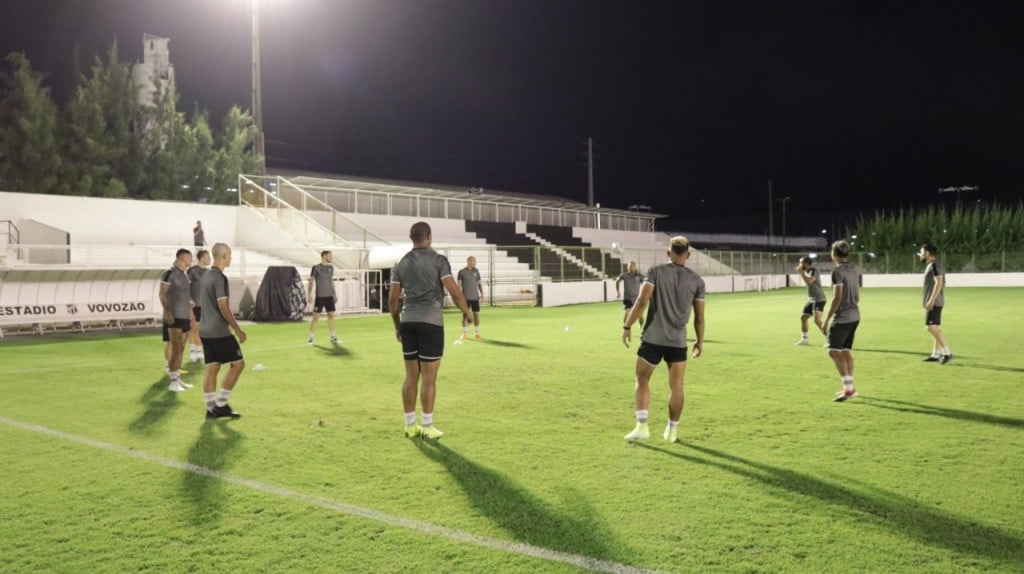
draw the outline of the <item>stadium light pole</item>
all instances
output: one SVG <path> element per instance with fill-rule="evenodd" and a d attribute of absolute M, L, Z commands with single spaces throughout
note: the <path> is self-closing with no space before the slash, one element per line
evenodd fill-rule
<path fill-rule="evenodd" d="M 256 132 L 254 138 L 254 151 L 257 174 L 261 176 L 265 174 L 265 147 L 263 127 L 260 65 L 261 55 L 259 36 L 260 27 L 259 22 L 259 8 L 260 0 L 251 0 L 251 14 L 252 18 L 251 31 L 252 73 L 252 104 L 253 122 Z"/>

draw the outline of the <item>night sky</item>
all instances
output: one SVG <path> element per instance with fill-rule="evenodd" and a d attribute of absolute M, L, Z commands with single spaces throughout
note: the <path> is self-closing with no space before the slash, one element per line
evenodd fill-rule
<path fill-rule="evenodd" d="M 858 211 L 955 201 L 955 194 L 938 194 L 944 186 L 980 186 L 980 191 L 961 194 L 963 202 L 1018 202 L 1024 188 L 1024 2 L 868 1 L 705 2 L 645 0 L 260 0 L 264 116 L 269 172 L 282 168 L 553 195 L 583 202 L 587 200 L 586 139 L 594 138 L 596 201 L 607 207 L 650 206 L 680 229 L 765 232 L 770 179 L 776 199 L 787 197 L 789 233 L 815 233 Z M 250 106 L 250 0 L 1 0 L 0 54 L 23 50 L 61 102 L 68 97 L 75 45 L 87 59 L 104 52 L 116 38 L 124 60 L 140 61 L 143 32 L 168 37 L 184 112 L 199 105 L 217 122 L 230 105 Z M 780 232 L 781 201 L 775 204 L 776 233 Z"/>

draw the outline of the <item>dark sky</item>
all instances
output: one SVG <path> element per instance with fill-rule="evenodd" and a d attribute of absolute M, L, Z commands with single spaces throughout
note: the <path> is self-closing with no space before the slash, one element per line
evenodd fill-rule
<path fill-rule="evenodd" d="M 539 193 L 586 201 L 586 139 L 594 138 L 596 200 L 609 208 L 645 204 L 690 228 L 716 226 L 728 231 L 763 231 L 767 223 L 769 179 L 776 198 L 788 197 L 790 232 L 808 232 L 853 211 L 953 201 L 955 194 L 939 195 L 939 187 L 968 185 L 982 188 L 963 200 L 1017 202 L 1024 189 L 1024 2 L 872 1 L 698 2 L 675 0 L 260 0 L 264 115 L 269 171 L 278 167 Z M 0 0 L 0 54 L 23 50 L 60 99 L 67 97 L 75 45 L 86 56 L 102 53 L 117 38 L 124 60 L 140 60 L 143 32 L 168 37 L 184 111 L 198 104 L 217 120 L 232 103 L 250 107 L 250 0 Z"/>

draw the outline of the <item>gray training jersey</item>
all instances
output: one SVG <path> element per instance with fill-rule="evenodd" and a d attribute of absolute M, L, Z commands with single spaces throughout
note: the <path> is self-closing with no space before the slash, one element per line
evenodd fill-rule
<path fill-rule="evenodd" d="M 806 275 L 812 277 L 813 281 L 807 284 L 809 299 L 819 303 L 827 300 L 821 284 L 820 275 L 817 269 L 812 267 L 812 268 L 805 270 Z"/>
<path fill-rule="evenodd" d="M 640 289 L 645 280 L 644 275 L 638 272 L 634 273 L 630 273 L 626 272 L 621 274 L 616 281 L 617 285 L 620 281 L 624 283 L 623 296 L 624 299 L 634 301 L 638 298 Z"/>
<path fill-rule="evenodd" d="M 466 267 L 459 271 L 457 278 L 458 281 L 467 301 L 475 301 L 479 300 L 479 285 L 482 281 L 478 269 Z"/>
<path fill-rule="evenodd" d="M 944 275 L 938 260 L 934 260 L 927 266 L 924 274 L 923 295 L 923 305 L 927 304 L 935 285 L 937 277 L 943 277 Z M 935 307 L 944 307 L 944 296 L 943 289 L 940 290 L 934 304 Z"/>
<path fill-rule="evenodd" d="M 643 342 L 670 347 L 681 348 L 687 347 L 686 328 L 694 301 L 705 299 L 705 284 L 703 279 L 694 271 L 682 265 L 668 263 L 653 267 L 648 271 L 645 283 L 653 284 L 654 290 L 649 304 L 647 318 L 641 338 Z"/>
<path fill-rule="evenodd" d="M 199 284 L 202 277 L 208 269 L 203 268 L 198 265 L 196 265 L 189 268 L 187 275 L 190 281 L 190 296 L 193 302 L 196 307 L 201 307 L 198 300 Z"/>
<path fill-rule="evenodd" d="M 394 267 L 391 274 L 392 289 L 401 288 L 405 294 L 400 323 L 419 322 L 443 327 L 443 308 L 445 288 L 442 283 L 442 278 L 453 275 L 447 258 L 430 248 L 417 248 L 406 254 Z"/>
<path fill-rule="evenodd" d="M 189 279 L 186 273 L 175 267 L 172 268 L 164 272 L 161 278 L 161 283 L 169 286 L 166 295 L 170 308 L 175 319 L 191 319 L 190 290 L 190 286 Z"/>
<path fill-rule="evenodd" d="M 858 303 L 859 297 L 859 273 L 854 265 L 847 263 L 839 263 L 832 272 L 832 285 L 843 285 L 843 291 L 839 306 L 833 318 L 833 323 L 852 323 L 860 320 Z"/>
<path fill-rule="evenodd" d="M 201 315 L 199 332 L 201 338 L 219 338 L 231 336 L 230 326 L 221 314 L 218 303 L 218 299 L 225 299 L 229 297 L 229 288 L 227 278 L 219 268 L 211 267 L 203 276 L 200 282 L 197 304 L 205 310 Z"/>
<path fill-rule="evenodd" d="M 334 266 L 329 264 L 317 264 L 312 267 L 311 276 L 315 284 L 315 292 L 314 296 L 317 298 L 332 297 L 335 295 L 335 289 L 333 281 Z"/>

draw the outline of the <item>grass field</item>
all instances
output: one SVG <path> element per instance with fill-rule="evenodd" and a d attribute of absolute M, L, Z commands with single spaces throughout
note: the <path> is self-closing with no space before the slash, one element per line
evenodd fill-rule
<path fill-rule="evenodd" d="M 630 446 L 621 437 L 633 427 L 632 374 L 635 351 L 620 344 L 621 304 L 607 303 L 554 309 L 485 308 L 482 313 L 484 341 L 456 345 L 458 315 L 450 314 L 434 424 L 447 433 L 438 444 L 402 437 L 400 349 L 386 315 L 339 320 L 340 351 L 328 347 L 324 321 L 316 347 L 306 346 L 304 323 L 249 325 L 245 351 L 247 367 L 231 401 L 243 419 L 205 423 L 198 365 L 185 378 L 198 386 L 182 395 L 167 392 L 158 333 L 4 339 L 0 353 L 0 572 L 575 572 L 584 568 L 615 572 L 1024 572 L 1024 362 L 1021 358 L 1022 289 L 947 289 L 944 328 L 957 359 L 947 365 L 920 362 L 930 349 L 917 289 L 864 289 L 855 352 L 858 399 L 833 404 L 840 382 L 816 332 L 809 347 L 795 347 L 803 290 L 709 296 L 705 356 L 690 361 L 680 445 L 661 442 L 667 392 L 664 367 L 655 375 L 651 441 Z"/>

